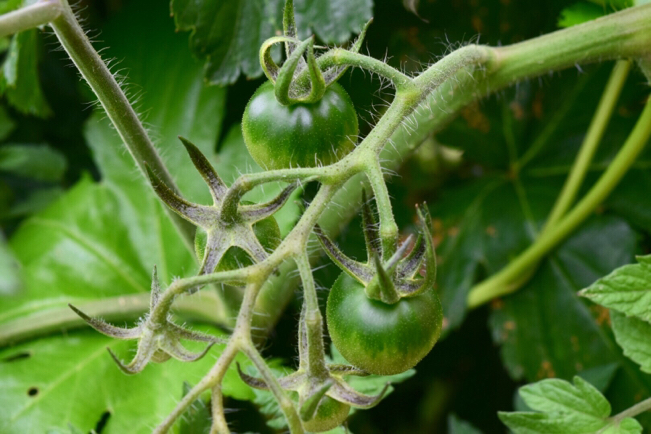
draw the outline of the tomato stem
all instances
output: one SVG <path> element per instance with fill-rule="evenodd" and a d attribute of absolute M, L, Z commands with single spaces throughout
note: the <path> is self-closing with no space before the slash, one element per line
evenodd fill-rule
<path fill-rule="evenodd" d="M 94 49 L 86 34 L 79 24 L 67 0 L 61 0 L 61 13 L 50 23 L 57 37 L 79 71 L 97 97 L 102 107 L 111 121 L 131 155 L 145 177 L 145 163 L 175 192 L 179 195 L 179 191 L 148 135 L 137 114 L 111 72 L 99 55 Z M 166 211 L 175 225 L 190 252 L 194 251 L 193 243 L 195 230 L 193 226 L 170 210 Z"/>
<path fill-rule="evenodd" d="M 631 67 L 631 60 L 619 60 L 615 64 L 603 94 L 600 100 L 596 111 L 592 119 L 580 149 L 561 192 L 546 222 L 541 234 L 542 236 L 564 216 L 574 201 L 594 155 L 601 140 L 612 114 Z"/>
<path fill-rule="evenodd" d="M 643 111 L 635 126 L 621 149 L 597 182 L 575 207 L 555 225 L 538 238 L 534 243 L 502 270 L 472 288 L 467 299 L 468 307 L 475 308 L 494 298 L 514 292 L 518 287 L 511 284 L 553 249 L 577 228 L 597 207 L 610 193 L 626 173 L 644 147 L 651 136 L 651 99 L 648 99 Z"/>
<path fill-rule="evenodd" d="M 634 417 L 640 414 L 651 410 L 651 398 L 648 398 L 614 416 L 610 418 L 611 424 L 608 426 L 616 426 L 622 421 L 627 418 Z"/>
<path fill-rule="evenodd" d="M 60 16 L 63 10 L 62 3 L 58 0 L 41 0 L 30 5 L 2 15 L 0 17 L 0 37 L 6 36 L 46 24 L 54 20 Z"/>

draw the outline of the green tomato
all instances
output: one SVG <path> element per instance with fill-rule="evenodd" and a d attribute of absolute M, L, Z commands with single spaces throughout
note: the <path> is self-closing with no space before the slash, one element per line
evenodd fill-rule
<path fill-rule="evenodd" d="M 366 297 L 365 286 L 343 272 L 335 282 L 328 297 L 326 312 L 328 328 L 333 343 L 348 362 L 372 374 L 383 375 L 391 375 L 403 372 L 413 367 L 429 353 L 440 336 L 443 316 L 440 301 L 434 288 L 430 288 L 420 295 L 402 298 L 396 304 L 388 304 Z"/>
<path fill-rule="evenodd" d="M 280 243 L 281 239 L 280 229 L 274 217 L 270 216 L 254 224 L 253 229 L 256 236 L 265 250 L 270 251 L 274 250 Z M 246 251 L 236 246 L 232 246 L 226 252 L 216 267 L 215 271 L 224 271 L 233 270 L 251 265 L 253 264 L 253 260 Z M 195 252 L 199 260 L 203 260 L 205 252 L 205 248 L 207 240 L 207 232 L 198 226 L 195 235 Z M 243 282 L 232 281 L 225 283 L 232 286 L 244 286 Z"/>
<path fill-rule="evenodd" d="M 303 426 L 306 431 L 315 433 L 329 431 L 341 425 L 347 418 L 350 410 L 350 406 L 340 402 L 325 395 L 321 400 L 321 401 L 313 418 L 308 421 L 302 421 Z"/>
<path fill-rule="evenodd" d="M 333 164 L 354 149 L 358 133 L 358 119 L 353 104 L 345 90 L 339 84 L 334 83 L 328 87 L 322 99 L 315 103 L 309 104 L 300 103 L 289 106 L 282 106 L 275 98 L 273 82 L 267 81 L 254 93 L 245 110 L 242 122 L 243 137 L 250 154 L 261 167 L 268 170 L 296 167 L 315 167 L 320 164 L 325 165 Z"/>

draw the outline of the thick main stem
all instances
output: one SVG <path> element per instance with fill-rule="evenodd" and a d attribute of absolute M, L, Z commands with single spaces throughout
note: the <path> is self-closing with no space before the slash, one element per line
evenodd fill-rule
<path fill-rule="evenodd" d="M 141 122 L 115 78 L 94 48 L 83 30 L 77 21 L 74 14 L 66 0 L 62 0 L 62 13 L 50 23 L 57 37 L 81 74 L 96 95 L 100 103 L 138 166 L 146 179 L 145 163 L 175 192 L 180 193 L 171 176 L 160 157 Z M 194 252 L 194 227 L 167 208 L 168 213 L 190 250 Z"/>
<path fill-rule="evenodd" d="M 643 149 L 651 134 L 651 100 L 648 100 L 643 111 L 634 128 L 622 148 L 598 181 L 576 206 L 561 220 L 507 266 L 499 272 L 474 287 L 470 292 L 467 299 L 468 307 L 474 308 L 494 298 L 505 295 L 518 288 L 509 285 L 562 241 L 583 222 L 610 193 L 625 174 L 636 158 Z"/>

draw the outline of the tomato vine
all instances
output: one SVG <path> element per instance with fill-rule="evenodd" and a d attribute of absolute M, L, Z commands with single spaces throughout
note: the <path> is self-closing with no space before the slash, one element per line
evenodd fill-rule
<path fill-rule="evenodd" d="M 425 259 L 425 277 L 415 276 L 419 268 L 401 263 L 406 247 L 398 244 L 398 231 L 383 171 L 397 162 L 384 163 L 383 154 L 389 142 L 399 143 L 401 155 L 409 151 L 398 137 L 413 129 L 416 136 L 426 129 L 411 125 L 418 118 L 428 128 L 443 123 L 448 115 L 423 115 L 438 96 L 453 93 L 450 113 L 472 100 L 517 81 L 584 62 L 625 57 L 633 59 L 648 58 L 651 33 L 651 5 L 620 12 L 603 19 L 510 46 L 495 48 L 471 44 L 456 50 L 413 78 L 381 61 L 359 53 L 362 37 L 350 49 L 333 48 L 316 57 L 312 37 L 300 42 L 296 37 L 292 1 L 285 3 L 285 35 L 267 40 L 260 50 L 261 65 L 270 80 L 251 101 L 264 94 L 266 104 L 279 103 L 270 117 L 259 119 L 252 108 L 245 112 L 244 137 L 255 160 L 270 171 L 242 175 L 228 187 L 193 144 L 181 139 L 211 191 L 213 204 L 209 206 L 188 202 L 180 194 L 131 105 L 115 79 L 91 45 L 66 0 L 43 0 L 0 18 L 0 35 L 48 23 L 95 94 L 133 157 L 163 202 L 167 204 L 178 229 L 190 245 L 195 231 L 188 221 L 206 232 L 206 241 L 198 243 L 202 268 L 197 276 L 180 278 L 163 290 L 153 272 L 150 310 L 145 320 L 132 329 L 119 328 L 85 314 L 81 306 L 72 309 L 93 328 L 112 337 L 138 340 L 138 352 L 128 364 L 113 356 L 124 371 L 131 374 L 141 371 L 151 361 L 161 362 L 171 357 L 190 362 L 203 357 L 214 343 L 226 345 L 210 372 L 190 390 L 154 432 L 167 432 L 181 415 L 206 389 L 212 392 L 213 432 L 228 432 L 220 384 L 237 353 L 244 353 L 258 370 L 260 379 L 241 372 L 242 379 L 251 386 L 272 391 L 293 433 L 327 430 L 343 422 L 350 407 L 370 408 L 384 395 L 370 396 L 354 391 L 346 381 L 349 375 L 392 374 L 411 368 L 430 350 L 440 335 L 442 316 L 433 281 L 432 248 L 429 220 L 422 215 L 424 240 L 413 249 Z M 365 224 L 366 231 L 376 230 L 380 248 L 368 242 L 369 269 L 342 257 L 332 248 L 326 250 L 359 280 L 343 275 L 333 289 L 327 312 L 333 340 L 353 366 L 326 364 L 323 340 L 323 319 L 319 309 L 307 245 L 315 230 L 326 246 L 329 242 L 317 224 L 338 194 L 361 195 L 360 179 L 372 191 L 378 209 L 379 227 L 370 221 Z M 651 102 L 647 104 L 637 124 L 611 166 L 580 202 L 568 209 L 585 172 L 585 163 L 575 170 L 576 178 L 548 226 L 536 242 L 503 270 L 474 288 L 467 301 L 471 308 L 514 290 L 535 264 L 572 231 L 598 206 L 624 175 L 651 135 Z M 274 272 L 291 261 L 298 270 L 303 287 L 304 301 L 299 330 L 299 369 L 278 379 L 258 351 L 252 338 L 253 316 L 260 293 Z M 350 140 L 358 133 L 357 120 L 348 100 L 338 115 L 326 114 L 318 126 L 297 134 L 295 126 L 279 125 L 279 110 L 307 106 L 313 121 L 325 104 L 337 105 L 331 95 L 346 100 L 335 81 L 350 66 L 366 69 L 390 81 L 395 89 L 394 100 L 372 130 L 355 148 Z M 244 287 L 242 303 L 231 335 L 224 341 L 185 329 L 169 320 L 170 309 L 182 294 L 192 293 L 207 284 L 240 282 Z M 319 190 L 289 234 L 279 243 L 264 243 L 253 225 L 269 221 L 297 187 L 312 182 L 319 183 Z M 350 339 L 352 324 L 345 324 L 340 309 L 350 310 L 346 302 L 355 305 L 409 310 L 402 318 L 384 317 L 381 324 L 395 331 L 403 327 L 399 336 L 385 331 L 370 341 L 363 330 Z M 256 186 L 279 181 L 289 186 L 269 203 L 251 204 L 242 200 Z M 243 249 L 252 260 L 243 267 L 217 267 L 231 247 Z M 279 67 L 269 53 L 272 45 L 284 42 L 288 60 Z M 180 343 L 181 339 L 208 343 L 202 351 L 190 354 Z M 292 134 L 288 139 L 271 133 L 272 127 Z M 368 326 L 370 320 L 361 314 L 352 320 Z M 408 356 L 396 362 L 396 354 L 407 348 Z M 289 147 L 299 142 L 303 145 L 298 151 Z M 357 199 L 348 208 L 354 210 Z"/>

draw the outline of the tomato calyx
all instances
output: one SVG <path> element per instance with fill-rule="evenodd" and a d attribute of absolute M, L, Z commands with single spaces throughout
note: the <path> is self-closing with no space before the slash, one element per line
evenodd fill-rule
<path fill-rule="evenodd" d="M 363 230 L 369 258 L 366 263 L 359 262 L 348 257 L 331 241 L 319 226 L 315 226 L 315 232 L 328 256 L 345 272 L 364 286 L 367 297 L 388 304 L 398 303 L 402 298 L 416 296 L 430 289 L 434 286 L 436 275 L 436 259 L 430 230 L 431 218 L 426 206 L 416 206 L 421 229 L 414 245 L 410 253 L 403 257 L 411 244 L 412 236 L 402 243 L 395 253 L 389 258 L 384 258 L 378 227 L 364 193 L 362 209 L 363 217 Z M 420 269 L 424 269 L 424 276 L 420 277 Z"/>
<path fill-rule="evenodd" d="M 213 336 L 189 330 L 170 321 L 167 316 L 161 319 L 150 316 L 133 328 L 123 328 L 114 326 L 102 320 L 90 317 L 69 303 L 69 307 L 89 325 L 99 332 L 107 336 L 124 340 L 138 339 L 138 346 L 136 354 L 128 364 L 123 363 L 111 349 L 107 349 L 113 359 L 122 371 L 130 375 L 141 372 L 150 361 L 161 363 L 173 358 L 186 362 L 190 362 L 198 360 L 205 356 L 212 346 L 216 343 L 223 343 L 227 342 Z M 154 310 L 158 303 L 161 292 L 156 270 L 153 270 L 150 303 L 150 311 Z M 188 350 L 180 343 L 181 339 L 208 343 L 204 350 L 195 353 Z"/>
<path fill-rule="evenodd" d="M 276 99 L 283 105 L 290 105 L 298 103 L 313 103 L 319 101 L 323 96 L 327 87 L 336 82 L 348 68 L 346 67 L 330 67 L 321 72 L 314 50 L 314 35 L 302 41 L 298 41 L 294 15 L 293 1 L 289 0 L 285 2 L 283 17 L 283 36 L 277 36 L 267 39 L 262 45 L 259 53 L 260 63 L 265 74 L 274 85 Z M 271 48 L 278 43 L 284 43 L 287 58 L 282 66 L 278 66 L 271 55 Z M 362 43 L 368 27 L 372 21 L 371 19 L 363 28 L 358 38 L 349 49 L 356 54 L 361 49 Z"/>
<path fill-rule="evenodd" d="M 298 185 L 294 183 L 290 185 L 269 202 L 260 204 L 241 204 L 238 195 L 229 190 L 208 160 L 195 145 L 183 138 L 179 137 L 195 166 L 208 186 L 213 200 L 213 205 L 206 205 L 190 203 L 176 194 L 146 165 L 146 170 L 154 190 L 162 201 L 179 215 L 205 231 L 205 243 L 199 275 L 213 273 L 228 250 L 232 247 L 238 247 L 243 250 L 256 262 L 266 259 L 268 254 L 254 231 L 254 224 L 273 218 L 273 214 L 281 208 Z"/>
<path fill-rule="evenodd" d="M 319 313 L 311 324 L 307 323 L 312 321 L 304 304 L 299 323 L 299 369 L 277 380 L 283 390 L 295 392 L 298 396 L 298 412 L 305 428 L 311 432 L 318 432 L 327 431 L 341 425 L 346 418 L 351 407 L 366 409 L 373 407 L 380 401 L 389 387 L 388 382 L 378 395 L 372 396 L 358 392 L 346 383 L 345 376 L 365 376 L 369 373 L 350 365 L 332 364 L 326 364 L 323 351 L 321 318 Z M 251 387 L 262 390 L 270 390 L 265 381 L 243 372 L 238 362 L 237 367 L 241 379 Z"/>

